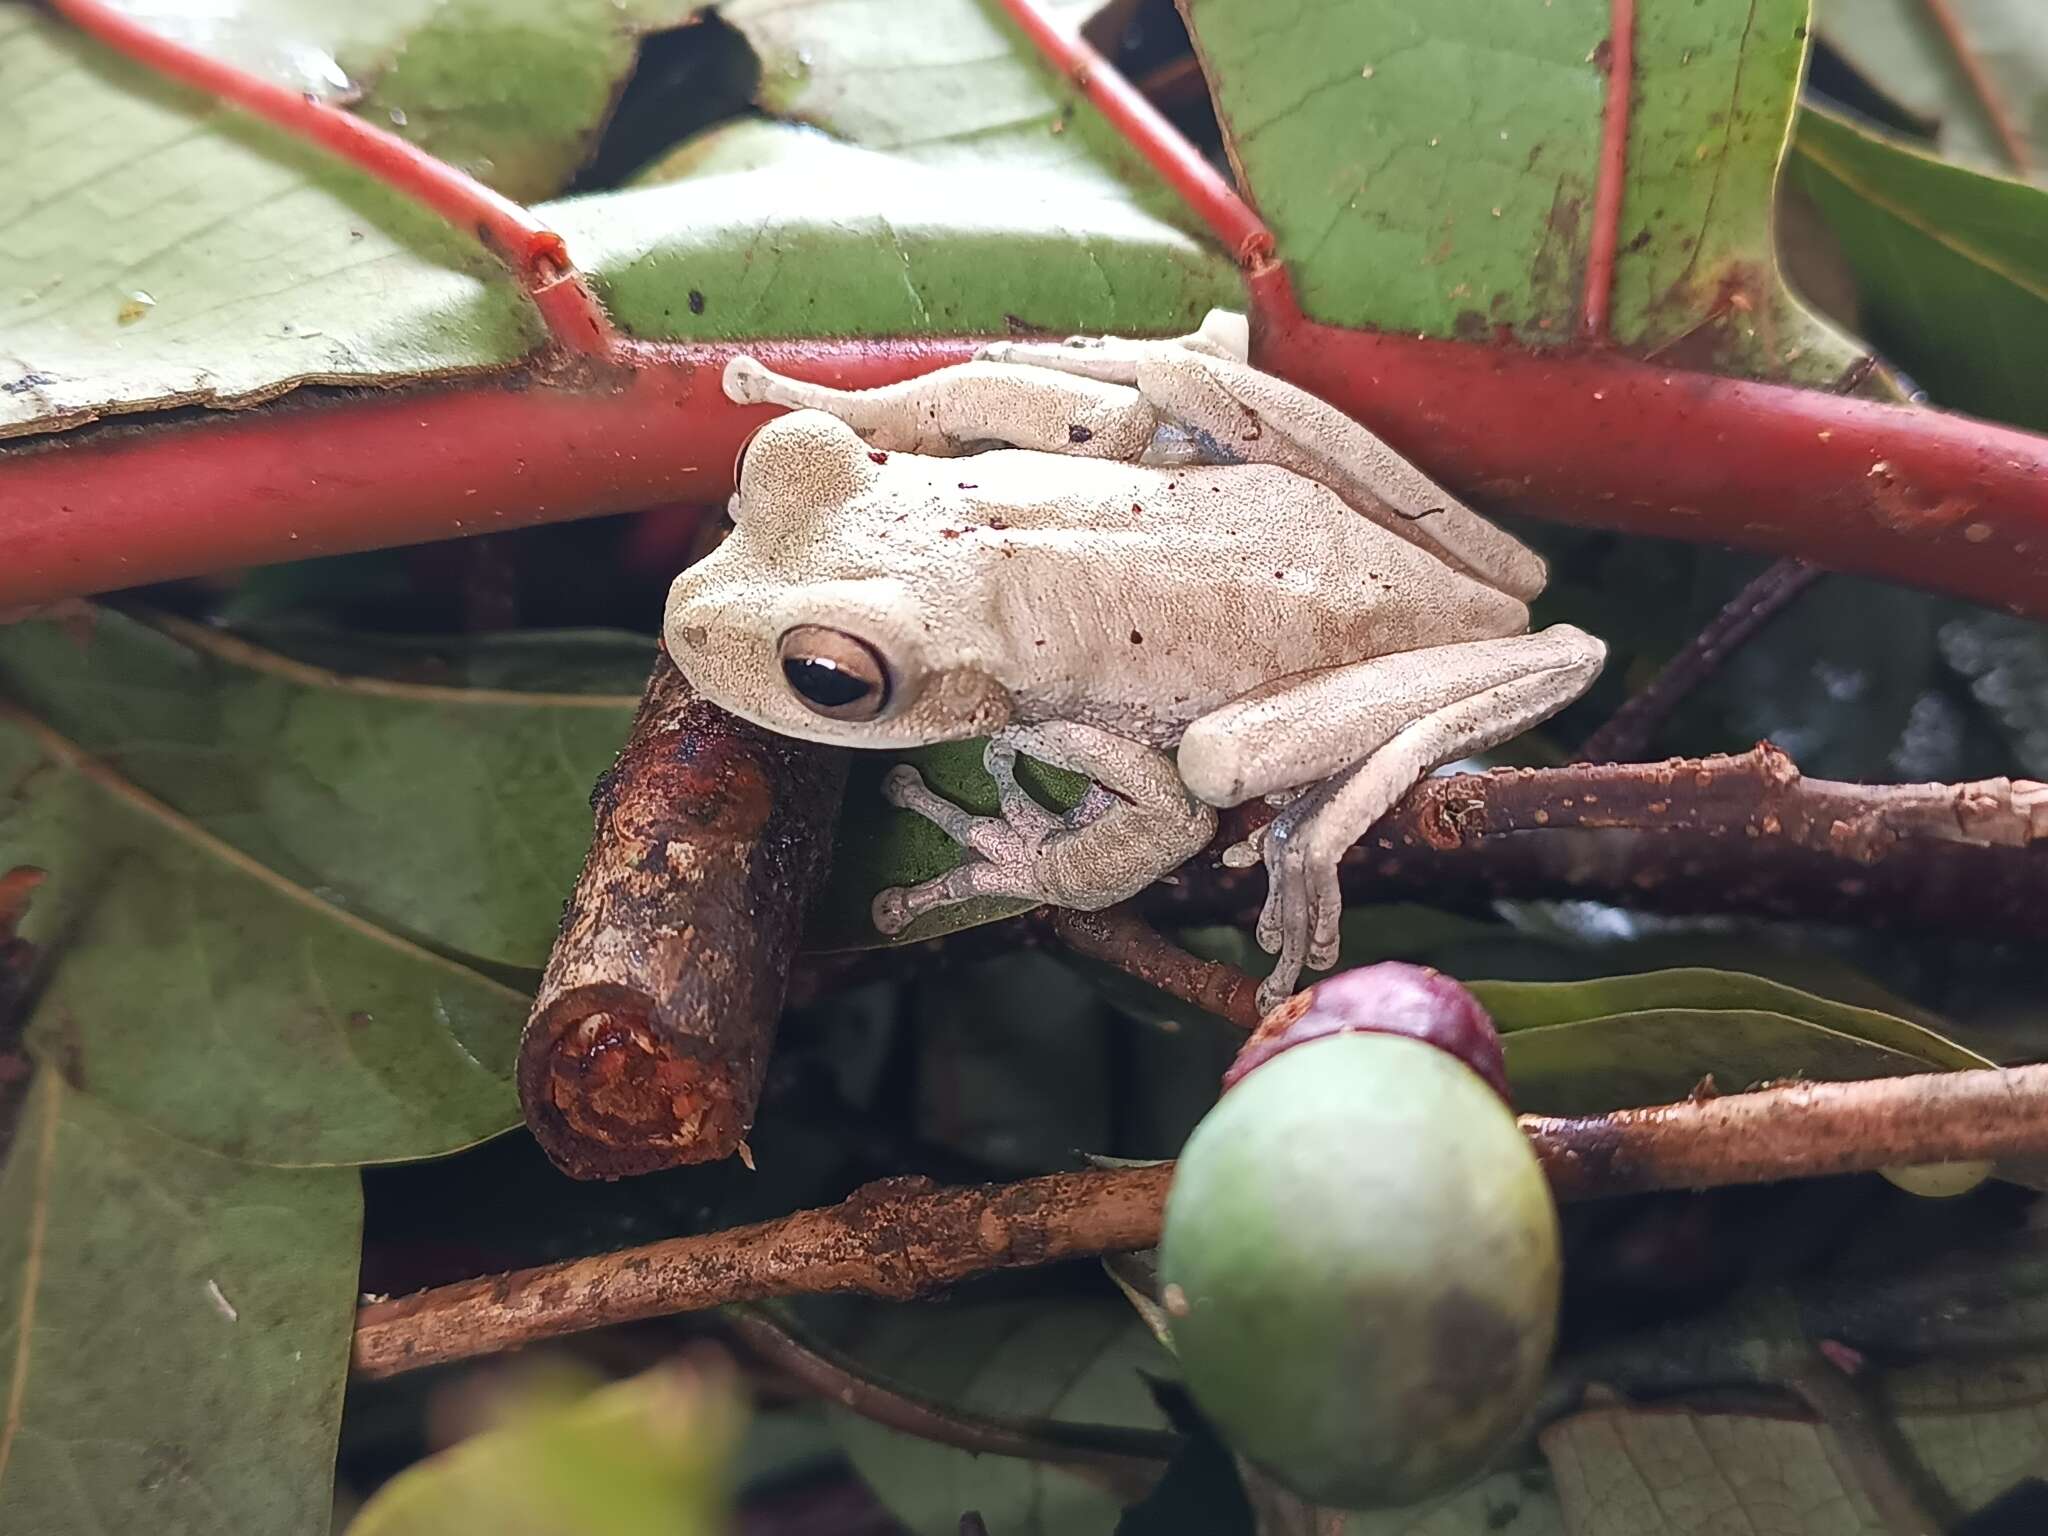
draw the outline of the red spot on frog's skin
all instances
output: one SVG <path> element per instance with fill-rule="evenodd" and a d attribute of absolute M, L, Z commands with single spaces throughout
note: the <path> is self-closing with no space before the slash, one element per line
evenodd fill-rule
<path fill-rule="evenodd" d="M 888 463 L 888 454 L 883 451 L 876 450 L 869 452 L 868 456 L 871 461 L 879 465 Z"/>

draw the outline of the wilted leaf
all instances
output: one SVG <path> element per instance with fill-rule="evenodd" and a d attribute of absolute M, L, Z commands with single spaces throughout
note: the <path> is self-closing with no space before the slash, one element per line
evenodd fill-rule
<path fill-rule="evenodd" d="M 1977 88 L 1972 85 L 1955 47 L 1942 31 L 1929 0 L 1815 0 L 1815 24 L 1822 37 L 1876 88 L 1917 116 L 1938 123 L 1938 145 L 1944 154 L 2010 174 L 2014 165 Z M 2028 147 L 2035 171 L 2048 170 L 2048 36 L 2035 0 L 1941 0 L 1959 25 L 1965 45 L 1990 81 L 2010 121 Z"/>
<path fill-rule="evenodd" d="M 1397 0 L 1295 7 L 1280 16 L 1259 0 L 1193 0 L 1186 9 L 1236 165 L 1272 229 L 1307 314 L 1335 324 L 1481 339 L 1503 327 L 1525 342 L 1565 342 L 1575 333 L 1591 227 L 1611 10 L 1605 0 L 1561 0 L 1538 7 L 1463 0 L 1420 6 Z M 1669 362 L 1824 385 L 1838 377 L 1856 349 L 1797 303 L 1779 280 L 1770 238 L 1771 189 L 1806 49 L 1807 0 L 1645 0 L 1637 9 L 1633 110 L 1613 293 L 1615 338 Z"/>
<path fill-rule="evenodd" d="M 0 1527 L 12 1532 L 146 1531 L 160 1535 L 324 1531 L 354 1310 L 360 1199 L 352 1171 L 260 1169 L 190 1148 L 115 1113 L 47 1068 L 40 1073 L 0 1180 L 0 1374 L 11 1383 L 0 1439 Z M 164 1011 L 157 1026 L 171 1032 L 190 1022 Z"/>
<path fill-rule="evenodd" d="M 1812 1423 L 1760 1417 L 1602 1409 L 1561 1420 L 1544 1431 L 1540 1441 L 1551 1464 L 1569 1536 L 1699 1536 L 1708 1531 L 1796 1533 L 1800 1536 L 1885 1536 L 1886 1527 L 1875 1516 L 1828 1431 Z"/>
<path fill-rule="evenodd" d="M 869 1322 L 849 1348 L 865 1369 L 956 1407 L 1006 1416 L 1157 1429 L 1167 1426 L 1140 1373 L 1172 1374 L 1172 1361 L 1121 1302 L 901 1306 L 863 1310 Z M 842 1440 L 859 1473 L 917 1536 L 957 1536 L 961 1511 L 976 1508 L 1001 1536 L 1059 1536 L 1113 1528 L 1123 1500 L 1071 1468 L 967 1453 L 883 1429 L 865 1420 L 840 1415 Z"/>
<path fill-rule="evenodd" d="M 1862 326 L 1872 343 L 1944 405 L 2038 429 L 2048 426 L 2048 190 L 1951 165 L 1819 110 L 1802 111 L 1787 171 L 1835 230 L 1858 283 Z"/>
<path fill-rule="evenodd" d="M 411 1467 L 380 1490 L 348 1526 L 349 1536 L 706 1536 L 721 1536 L 729 1529 L 729 1462 L 739 1442 L 742 1415 L 728 1391 L 683 1367 L 670 1365 L 600 1390 L 571 1406 L 539 1411 Z"/>
<path fill-rule="evenodd" d="M 24 708 L 0 720 L 0 757 L 18 793 L 0 805 L 0 864 L 30 863 L 50 871 L 24 926 L 50 966 L 28 1029 L 33 1049 L 103 1100 L 179 1138 L 252 1161 L 309 1164 L 412 1158 L 453 1150 L 518 1122 L 509 1071 L 528 995 L 451 952 L 467 948 L 530 966 L 541 959 L 588 834 L 587 788 L 624 731 L 623 699 L 502 695 L 311 676 L 280 659 L 181 631 L 181 639 L 103 612 L 82 642 L 52 623 L 0 630 L 0 688 Z"/>

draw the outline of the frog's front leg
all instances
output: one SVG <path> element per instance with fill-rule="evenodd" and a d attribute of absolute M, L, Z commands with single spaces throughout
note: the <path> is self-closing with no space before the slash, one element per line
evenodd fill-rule
<path fill-rule="evenodd" d="M 1127 898 L 1186 860 L 1207 843 L 1215 828 L 1215 810 L 1190 796 L 1169 758 L 1136 742 L 1081 724 L 1055 722 L 1007 729 L 992 737 L 984 761 L 998 787 L 1003 812 L 998 817 L 977 817 L 930 791 L 914 768 L 899 766 L 885 779 L 884 792 L 891 802 L 923 816 L 976 855 L 952 871 L 917 886 L 885 890 L 874 900 L 873 917 L 879 931 L 895 935 L 926 911 L 981 897 L 1008 897 L 1093 911 Z M 1014 764 L 1018 752 L 1089 777 L 1094 785 L 1075 810 L 1060 817 L 1038 805 L 1015 781 Z"/>
<path fill-rule="evenodd" d="M 1536 634 L 1475 641 L 1395 654 L 1276 682 L 1221 707 L 1190 725 L 1179 749 L 1179 772 L 1191 790 L 1211 804 L 1227 805 L 1309 782 L 1317 786 L 1287 805 L 1266 828 L 1262 845 L 1270 886 L 1257 931 L 1262 946 L 1280 957 L 1258 998 L 1262 1010 L 1275 1006 L 1291 992 L 1304 965 L 1325 968 L 1336 962 L 1341 908 L 1337 861 L 1416 782 L 1438 766 L 1513 738 L 1579 696 L 1597 674 L 1606 654 L 1599 639 L 1561 624 Z"/>

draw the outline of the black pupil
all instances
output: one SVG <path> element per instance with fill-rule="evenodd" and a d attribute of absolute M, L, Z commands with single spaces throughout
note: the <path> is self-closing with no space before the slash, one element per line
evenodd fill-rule
<path fill-rule="evenodd" d="M 823 707 L 844 707 L 875 691 L 873 683 L 821 658 L 790 657 L 783 660 L 783 669 L 790 686 L 803 697 Z"/>

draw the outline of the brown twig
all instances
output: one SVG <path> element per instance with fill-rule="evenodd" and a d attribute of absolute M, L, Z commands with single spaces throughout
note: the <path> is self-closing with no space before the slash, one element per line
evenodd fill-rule
<path fill-rule="evenodd" d="M 1047 921 L 1053 936 L 1074 953 L 1106 963 L 1161 991 L 1250 1031 L 1260 1020 L 1255 996 L 1259 980 L 1234 966 L 1201 959 L 1167 940 L 1128 903 L 1097 912 L 1050 909 Z"/>
<path fill-rule="evenodd" d="M 1726 660 L 1823 574 L 1820 568 L 1795 560 L 1778 560 L 1743 587 L 1697 635 L 1643 688 L 1634 694 L 1585 740 L 1576 757 L 1586 762 L 1622 762 L 1638 760 L 1645 753 L 1654 734 L 1674 708 Z"/>
<path fill-rule="evenodd" d="M 1864 1384 L 1850 1377 L 1821 1351 L 1812 1350 L 1798 1367 L 1783 1374 L 1782 1385 L 1800 1399 L 1833 1435 L 1838 1447 L 1889 1536 L 1938 1536 L 1950 1528 L 1950 1520 L 1936 1516 L 1914 1472 L 1917 1463 L 1895 1424 L 1880 1411 Z"/>
<path fill-rule="evenodd" d="M 1867 785 L 1804 778 L 1784 752 L 1764 743 L 1748 753 L 1642 764 L 1499 770 L 1426 779 L 1345 857 L 1347 887 L 1382 901 L 1416 893 L 1440 903 L 1446 899 L 1554 897 L 1607 900 L 1642 909 L 1830 920 L 1977 937 L 2048 937 L 2048 784 L 2002 778 L 1953 784 Z M 1154 915 L 1235 912 L 1261 890 L 1262 873 L 1197 863 L 1144 899 Z M 1255 805 L 1227 815 L 1219 844 L 1241 836 L 1271 811 Z"/>
<path fill-rule="evenodd" d="M 833 1292 L 907 1299 L 992 1271 L 1154 1246 L 1172 1165 L 1049 1175 L 1006 1185 L 940 1189 L 916 1180 L 869 1185 L 838 1205 L 720 1233 L 671 1239 L 614 1253 L 464 1282 L 366 1306 L 359 1312 L 353 1358 L 358 1376 L 379 1377 L 616 1323 L 775 1296 Z M 2048 1065 L 1831 1084 L 1804 1084 L 1585 1118 L 1523 1117 L 1523 1125 L 1561 1200 L 1578 1200 L 1638 1191 L 1772 1181 L 1915 1164 L 2048 1156 Z"/>
<path fill-rule="evenodd" d="M 763 1310 L 737 1306 L 725 1312 L 724 1323 L 751 1353 L 812 1393 L 887 1428 L 969 1452 L 1069 1466 L 1101 1483 L 1126 1502 L 1144 1496 L 1179 1446 L 1179 1438 L 1172 1433 L 1112 1425 L 1079 1424 L 971 1413 L 952 1405 L 933 1402 L 868 1377 L 830 1351 L 785 1329 Z"/>
<path fill-rule="evenodd" d="M 659 657 L 625 747 L 593 796 L 597 827 L 522 1039 L 518 1080 L 528 1124 L 552 1160 L 574 1177 L 609 1178 L 732 1155 L 752 1123 L 804 907 L 822 878 L 844 775 L 844 755 L 757 730 L 696 698 L 665 654 Z"/>
<path fill-rule="evenodd" d="M 1582 307 L 1581 336 L 1596 343 L 1608 340 L 1611 293 L 1622 203 L 1626 184 L 1628 135 L 1634 79 L 1635 0 L 1610 0 L 1610 31 L 1603 48 L 1607 82 Z"/>
<path fill-rule="evenodd" d="M 2022 178 L 2032 177 L 2034 167 L 2031 149 L 2016 116 L 1999 86 L 1991 77 L 1955 13 L 1950 0 L 1923 0 L 1924 6 L 1942 34 L 2008 158 L 2013 171 Z"/>

